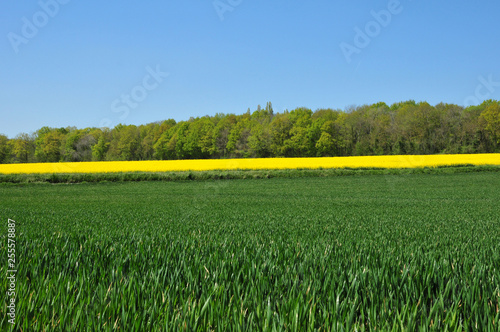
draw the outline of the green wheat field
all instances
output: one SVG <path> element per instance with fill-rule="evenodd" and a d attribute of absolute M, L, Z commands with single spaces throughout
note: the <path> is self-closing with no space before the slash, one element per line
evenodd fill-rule
<path fill-rule="evenodd" d="M 59 184 L 0 184 L 2 276 L 7 274 L 7 218 L 16 220 L 16 326 L 9 325 L 5 300 L 1 306 L 0 329 L 22 331 L 91 331 L 109 330 L 132 331 L 402 331 L 500 331 L 500 174 L 493 172 L 457 174 L 360 175 L 331 177 L 178 181 Z M 3 277 L 0 293 L 7 293 L 7 280 Z"/>

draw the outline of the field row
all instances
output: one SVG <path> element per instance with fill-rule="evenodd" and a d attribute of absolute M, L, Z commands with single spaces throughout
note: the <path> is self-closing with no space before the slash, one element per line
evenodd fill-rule
<path fill-rule="evenodd" d="M 500 154 L 462 154 L 458 155 L 407 155 L 385 156 L 337 157 L 313 158 L 274 158 L 187 160 L 141 161 L 90 162 L 15 164 L 0 164 L 0 174 L 54 174 L 97 173 L 130 172 L 161 172 L 184 171 L 233 170 L 263 170 L 286 169 L 313 169 L 352 168 L 415 168 L 460 165 L 500 165 Z"/>
<path fill-rule="evenodd" d="M 215 331 L 293 330 L 349 331 L 356 330 L 467 330 L 498 331 L 500 315 L 500 200 L 500 179 L 496 173 L 481 172 L 472 174 L 408 175 L 214 181 L 117 183 L 68 185 L 25 185 L 0 187 L 0 196 L 3 206 L 1 218 L 16 220 L 18 266 L 17 330 L 69 330 L 90 331 L 120 329 L 130 331 L 158 330 Z M 0 255 L 7 256 L 6 238 L 2 235 Z M 1 314 L 0 327 L 7 327 L 6 316 Z M 7 285 L 1 282 L 0 293 L 5 293 Z M 7 234 L 6 225 L 0 233 Z"/>

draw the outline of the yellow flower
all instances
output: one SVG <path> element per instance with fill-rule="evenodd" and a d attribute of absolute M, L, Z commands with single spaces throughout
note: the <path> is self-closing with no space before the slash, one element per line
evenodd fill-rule
<path fill-rule="evenodd" d="M 465 164 L 482 165 L 500 165 L 500 154 L 462 154 L 458 155 L 413 155 L 342 157 L 316 158 L 274 158 L 187 160 L 149 161 L 86 162 L 14 164 L 0 164 L 0 174 L 69 173 L 101 173 L 124 172 L 158 172 L 181 171 L 231 170 L 286 169 L 350 168 L 409 168 L 430 167 Z"/>

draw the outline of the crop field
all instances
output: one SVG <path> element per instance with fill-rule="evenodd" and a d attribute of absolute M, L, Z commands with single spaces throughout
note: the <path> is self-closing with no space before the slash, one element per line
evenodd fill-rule
<path fill-rule="evenodd" d="M 165 330 L 206 331 L 356 331 L 369 330 L 500 331 L 500 175 L 493 172 L 460 174 L 367 175 L 340 177 L 250 179 L 242 180 L 57 184 L 0 184 L 1 227 L 0 234 L 1 276 L 7 275 L 7 219 L 15 220 L 16 247 L 16 331 L 89 331 L 110 330 L 133 331 Z M 1 304 L 0 329 L 8 330 L 7 301 Z M 6 294 L 9 284 L 5 276 L 0 284 L 0 293 Z"/>
<path fill-rule="evenodd" d="M 43 163 L 23 164 L 0 164 L 0 174 L 63 174 L 96 173 L 139 172 L 203 171 L 218 170 L 273 170 L 308 169 L 357 168 L 410 168 L 464 165 L 500 165 L 500 154 L 460 154 L 456 155 L 410 155 L 339 157 L 307 158 L 265 158 L 229 159 L 181 160 L 147 161 L 80 162 Z"/>

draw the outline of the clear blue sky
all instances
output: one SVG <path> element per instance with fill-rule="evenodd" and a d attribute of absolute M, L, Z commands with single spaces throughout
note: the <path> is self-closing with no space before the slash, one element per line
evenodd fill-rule
<path fill-rule="evenodd" d="M 442 101 L 462 105 L 490 99 L 500 99 L 500 37 L 498 21 L 500 2 L 496 0 L 475 2 L 414 0 L 388 1 L 351 1 L 219 0 L 217 12 L 213 0 L 129 1 L 30 0 L 26 1 L 1 1 L 0 9 L 0 132 L 11 138 L 22 132 L 30 133 L 43 126 L 60 127 L 75 126 L 80 128 L 119 124 L 142 124 L 172 118 L 178 121 L 219 112 L 240 114 L 271 101 L 276 112 L 303 106 L 311 108 L 341 108 L 384 101 L 389 104 L 404 100 L 427 101 L 434 105 Z M 149 72 L 158 70 L 167 74 L 154 78 Z M 372 12 L 390 14 L 380 15 L 378 24 Z M 352 54 L 345 56 L 347 44 Z M 356 35 L 361 30 L 365 34 L 365 38 Z"/>

